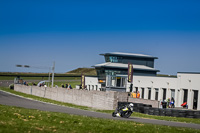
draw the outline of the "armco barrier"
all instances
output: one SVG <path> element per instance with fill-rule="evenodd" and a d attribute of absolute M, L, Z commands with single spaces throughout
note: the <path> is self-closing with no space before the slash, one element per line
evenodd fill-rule
<path fill-rule="evenodd" d="M 140 103 L 134 103 L 133 102 L 134 106 L 133 110 L 136 112 L 138 112 L 150 115 L 167 116 L 175 117 L 179 117 L 194 118 L 200 118 L 200 111 L 186 110 L 181 110 L 169 108 L 165 109 L 159 108 L 152 108 L 151 105 L 144 104 Z M 123 106 L 128 104 L 131 102 L 118 102 L 118 106 Z"/>

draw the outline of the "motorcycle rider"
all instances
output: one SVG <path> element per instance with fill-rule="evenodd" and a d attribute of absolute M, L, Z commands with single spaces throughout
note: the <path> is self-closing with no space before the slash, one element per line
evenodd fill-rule
<path fill-rule="evenodd" d="M 127 105 L 124 107 L 119 109 L 119 112 L 115 115 L 118 116 L 122 116 L 123 117 L 125 115 L 126 111 L 127 111 L 132 108 L 133 108 L 134 104 L 133 106 L 133 103 L 130 103 L 127 107 Z M 131 111 L 132 111 L 132 110 L 131 109 Z"/>

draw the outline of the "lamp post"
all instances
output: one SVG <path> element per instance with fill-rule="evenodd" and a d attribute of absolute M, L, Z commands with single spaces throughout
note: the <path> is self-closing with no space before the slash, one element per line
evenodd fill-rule
<path fill-rule="evenodd" d="M 55 65 L 55 61 L 53 62 L 52 73 L 52 88 L 54 84 L 54 75 Z"/>

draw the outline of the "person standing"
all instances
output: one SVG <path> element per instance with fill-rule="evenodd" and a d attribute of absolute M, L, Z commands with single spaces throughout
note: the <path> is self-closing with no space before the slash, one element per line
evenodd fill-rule
<path fill-rule="evenodd" d="M 173 97 L 171 99 L 171 107 L 174 108 L 175 106 L 174 107 L 175 101 Z"/>
<path fill-rule="evenodd" d="M 140 93 L 141 92 L 137 91 L 137 95 L 136 98 L 140 98 Z"/>
<path fill-rule="evenodd" d="M 68 88 L 68 84 L 66 82 L 66 88 Z"/>

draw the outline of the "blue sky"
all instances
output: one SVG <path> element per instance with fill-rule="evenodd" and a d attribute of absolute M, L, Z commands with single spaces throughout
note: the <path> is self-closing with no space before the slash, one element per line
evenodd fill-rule
<path fill-rule="evenodd" d="M 56 64 L 56 73 L 66 72 L 81 67 L 90 67 L 93 65 L 104 62 L 104 58 L 98 54 L 108 52 L 125 52 L 151 55 L 159 58 L 155 63 L 155 68 L 161 71 L 162 74 L 176 74 L 176 72 L 200 72 L 200 63 L 199 59 L 200 55 L 200 1 L 196 0 L 179 0 L 175 1 L 171 0 L 139 0 L 141 1 L 131 0 L 124 1 L 116 0 L 95 0 L 97 1 L 87 0 L 82 1 L 75 0 L 71 1 L 63 0 L 21 0 L 17 1 L 5 0 L 0 0 L 0 7 L 0 71 L 7 72 L 48 72 L 48 70 L 31 68 L 18 68 L 14 66 L 17 64 L 36 66 L 52 66 L 54 60 Z"/>

